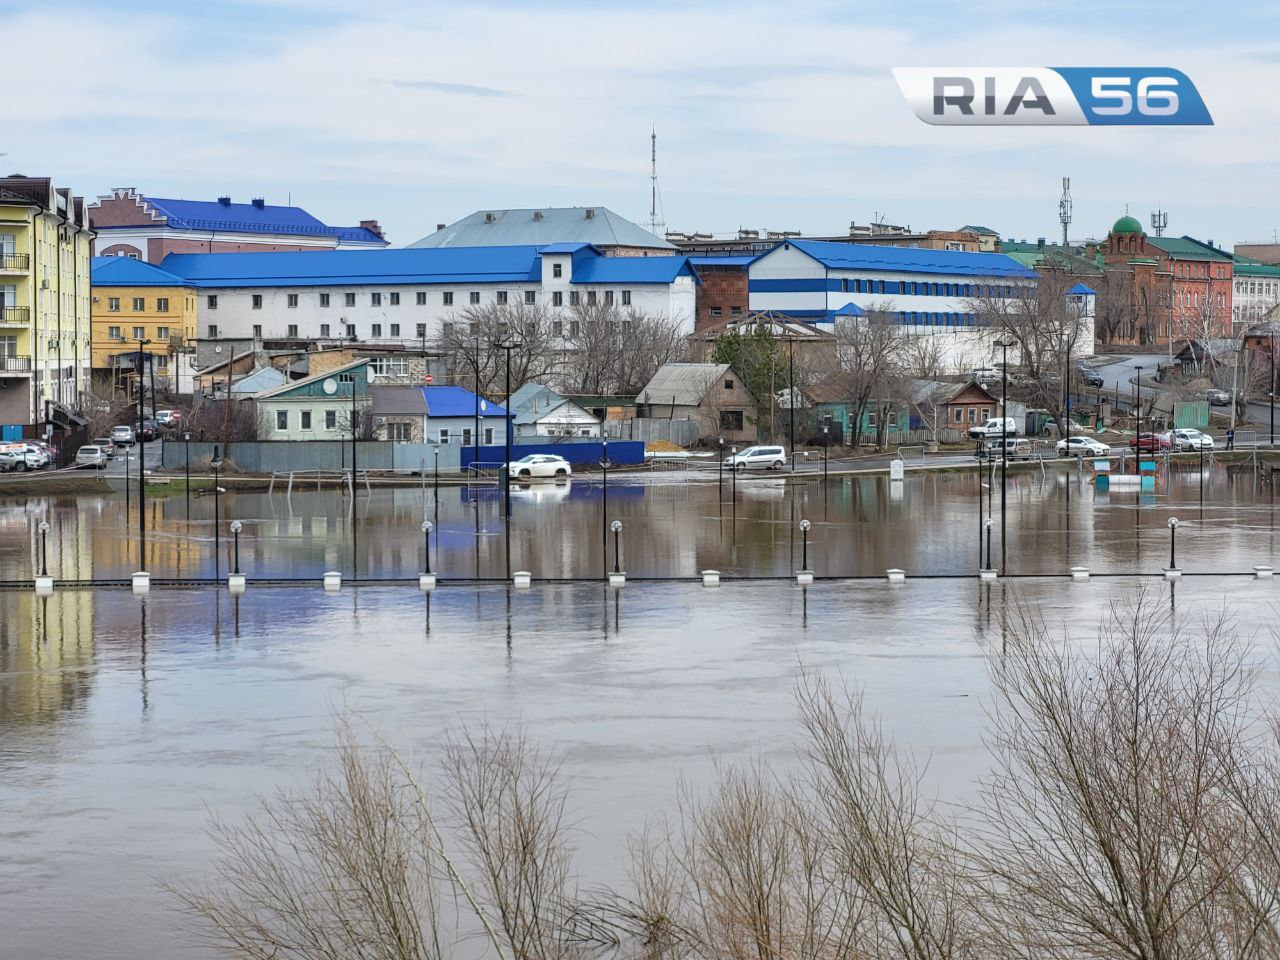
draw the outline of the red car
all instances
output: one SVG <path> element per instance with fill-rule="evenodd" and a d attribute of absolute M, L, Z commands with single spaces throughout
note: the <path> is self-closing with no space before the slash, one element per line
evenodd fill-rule
<path fill-rule="evenodd" d="M 1144 433 L 1129 441 L 1129 447 L 1144 452 L 1156 452 L 1171 449 L 1172 445 L 1170 438 L 1164 434 L 1159 435 Z"/>

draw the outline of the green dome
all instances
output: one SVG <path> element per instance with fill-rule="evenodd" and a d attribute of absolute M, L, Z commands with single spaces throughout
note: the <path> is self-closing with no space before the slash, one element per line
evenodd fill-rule
<path fill-rule="evenodd" d="M 1115 222 L 1111 231 L 1112 234 L 1143 234 L 1143 229 L 1141 223 L 1135 218 L 1126 214 Z"/>

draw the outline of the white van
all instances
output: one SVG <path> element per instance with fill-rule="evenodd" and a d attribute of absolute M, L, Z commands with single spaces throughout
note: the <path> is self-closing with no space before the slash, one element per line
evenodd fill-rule
<path fill-rule="evenodd" d="M 969 428 L 968 432 L 969 438 L 978 439 L 1006 436 L 1013 437 L 1018 436 L 1020 432 L 1015 419 L 1010 417 L 989 419 L 985 423 Z"/>
<path fill-rule="evenodd" d="M 787 454 L 782 446 L 751 446 L 724 459 L 724 466 L 740 471 L 748 469 L 781 469 L 786 465 Z"/>

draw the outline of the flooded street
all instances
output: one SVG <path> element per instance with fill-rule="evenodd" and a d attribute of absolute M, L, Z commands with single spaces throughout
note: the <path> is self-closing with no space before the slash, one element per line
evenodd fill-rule
<path fill-rule="evenodd" d="M 1271 488 L 1219 469 L 1205 481 L 1192 469 L 1164 479 L 1154 495 L 1114 492 L 1105 499 L 1071 470 L 1010 474 L 1007 567 L 1013 574 L 1063 574 L 1072 564 L 1115 576 L 1078 584 L 1059 576 L 979 583 L 977 478 L 970 474 L 911 476 L 897 490 L 883 477 L 786 484 L 772 477 L 738 484 L 736 501 L 711 478 L 610 478 L 606 514 L 600 482 L 531 486 L 513 496 L 511 554 L 513 567 L 547 580 L 600 577 L 613 545 L 602 536 L 603 522 L 621 519 L 623 565 L 631 578 L 690 578 L 708 567 L 735 575 L 785 577 L 800 566 L 799 518 L 810 519 L 810 565 L 823 581 L 803 590 L 790 582 L 633 582 L 619 592 L 594 581 L 538 583 L 515 591 L 502 583 L 446 585 L 427 597 L 404 583 L 342 588 L 253 582 L 318 577 L 325 569 L 367 579 L 416 577 L 425 516 L 436 519 L 432 566 L 445 578 L 503 578 L 507 566 L 501 493 L 492 487 L 377 490 L 359 498 L 354 530 L 346 499 L 336 492 L 230 493 L 219 504 L 223 523 L 243 521 L 240 564 L 251 582 L 242 598 L 212 586 L 155 589 L 145 600 L 122 589 L 0 590 L 0 957 L 202 957 L 160 883 L 201 876 L 213 847 L 201 831 L 211 810 L 232 820 L 277 786 L 302 785 L 332 745 L 332 716 L 348 708 L 405 754 L 427 762 L 449 724 L 519 721 L 534 739 L 561 752 L 574 787 L 571 818 L 580 829 L 579 865 L 587 882 L 620 882 L 626 834 L 670 808 L 680 779 L 704 783 L 716 759 L 765 757 L 786 765 L 798 736 L 791 694 L 800 668 L 843 673 L 902 743 L 931 755 L 930 778 L 944 800 L 963 802 L 984 766 L 985 652 L 998 650 L 1013 591 L 1041 604 L 1049 622 L 1087 642 L 1110 601 L 1128 604 L 1140 586 L 1133 573 L 1158 574 L 1167 565 L 1170 515 L 1178 515 L 1178 561 L 1189 575 L 1173 586 L 1149 576 L 1144 583 L 1178 618 L 1192 620 L 1225 604 L 1270 672 L 1275 580 L 1254 580 L 1244 574 L 1275 559 Z M 124 578 L 137 568 L 136 514 L 131 536 L 120 499 L 0 502 L 0 579 L 28 580 L 38 559 L 38 520 L 48 517 L 50 572 L 62 580 Z M 214 576 L 213 504 L 207 497 L 191 501 L 191 525 L 181 497 L 151 504 L 149 569 L 158 577 Z M 880 577 L 888 566 L 913 578 L 890 588 Z M 1000 489 L 994 491 L 994 552 L 998 564 Z M 216 564 L 224 577 L 232 558 L 228 539 Z"/>

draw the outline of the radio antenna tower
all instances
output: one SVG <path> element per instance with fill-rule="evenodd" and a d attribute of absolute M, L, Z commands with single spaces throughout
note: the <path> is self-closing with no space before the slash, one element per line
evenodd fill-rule
<path fill-rule="evenodd" d="M 1151 214 L 1150 221 L 1154 234 L 1158 237 L 1162 236 L 1168 225 L 1168 213 L 1158 209 Z"/>
<path fill-rule="evenodd" d="M 659 218 L 659 203 L 658 180 L 656 162 L 656 129 L 651 129 L 651 171 L 650 175 L 651 187 L 651 205 L 649 221 L 649 231 L 660 238 L 665 232 L 665 221 Z"/>
<path fill-rule="evenodd" d="M 1069 178 L 1064 177 L 1062 181 L 1063 189 L 1059 204 L 1059 217 L 1062 228 L 1062 243 L 1064 247 L 1068 246 L 1068 230 L 1072 217 L 1072 201 L 1069 188 Z"/>

